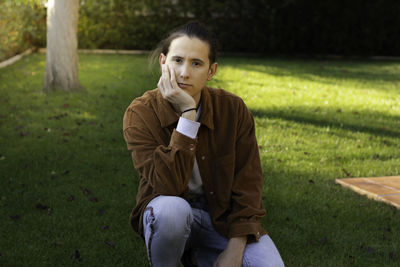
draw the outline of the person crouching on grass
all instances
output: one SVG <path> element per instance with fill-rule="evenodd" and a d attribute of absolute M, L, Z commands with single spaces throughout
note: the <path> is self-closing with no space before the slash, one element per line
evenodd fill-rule
<path fill-rule="evenodd" d="M 181 263 L 185 266 L 284 266 L 279 252 L 261 224 L 261 218 L 266 215 L 262 202 L 263 179 L 253 117 L 241 98 L 221 89 L 207 88 L 206 83 L 216 74 L 218 65 L 216 61 L 216 42 L 203 25 L 197 22 L 191 22 L 173 30 L 154 52 L 158 55 L 162 73 L 158 83 L 158 87 L 133 100 L 125 112 L 123 120 L 123 131 L 125 140 L 132 156 L 133 164 L 140 176 L 139 186 L 135 205 L 130 217 L 130 222 L 134 230 L 144 238 L 150 266 L 177 266 Z"/>

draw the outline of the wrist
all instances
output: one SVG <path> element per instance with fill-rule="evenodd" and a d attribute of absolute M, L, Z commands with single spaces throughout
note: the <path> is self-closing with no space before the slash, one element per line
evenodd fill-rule
<path fill-rule="evenodd" d="M 244 251 L 245 248 L 247 243 L 247 236 L 243 236 L 239 237 L 234 237 L 230 239 L 229 238 L 228 246 L 232 248 L 233 249 L 240 251 Z"/>
<path fill-rule="evenodd" d="M 194 108 L 197 108 L 195 103 L 193 103 L 188 105 L 182 106 L 180 106 L 180 112 L 185 112 L 183 111 L 187 110 Z"/>
<path fill-rule="evenodd" d="M 192 111 L 196 111 L 197 113 L 197 108 L 190 108 L 185 110 L 184 111 L 183 109 L 182 114 L 188 112 Z"/>
<path fill-rule="evenodd" d="M 196 109 L 185 112 L 181 114 L 181 117 L 192 120 L 193 121 L 195 121 L 196 117 L 196 110 L 194 110 Z"/>
<path fill-rule="evenodd" d="M 182 112 L 189 109 L 196 108 L 197 108 L 196 101 L 195 103 L 194 99 L 191 99 L 190 101 L 182 103 L 181 104 L 179 107 L 180 108 L 180 112 Z"/>

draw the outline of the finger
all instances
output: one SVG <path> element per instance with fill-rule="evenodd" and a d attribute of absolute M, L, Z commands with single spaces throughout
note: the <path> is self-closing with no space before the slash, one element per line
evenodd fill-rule
<path fill-rule="evenodd" d="M 178 88 L 178 83 L 177 85 L 176 78 L 175 69 L 173 68 L 171 68 L 171 77 L 170 82 L 171 80 L 171 86 L 172 84 L 173 88 Z"/>
<path fill-rule="evenodd" d="M 164 90 L 165 92 L 163 84 L 163 79 L 161 76 L 157 84 L 157 86 L 161 94 L 164 96 Z"/>
<path fill-rule="evenodd" d="M 170 79 L 170 69 L 169 65 L 165 64 L 165 67 L 168 80 Z"/>
<path fill-rule="evenodd" d="M 170 78 L 171 80 L 170 70 L 169 66 L 166 64 L 164 64 L 163 80 L 163 84 L 165 88 L 164 89 L 166 94 L 170 94 L 173 89 L 174 89 L 171 83 Z"/>
<path fill-rule="evenodd" d="M 167 72 L 167 68 L 166 64 L 163 64 L 162 67 L 162 74 L 161 78 L 165 80 L 168 76 Z"/>
<path fill-rule="evenodd" d="M 165 64 L 163 64 L 161 69 L 162 73 L 161 77 L 160 78 L 158 83 L 158 87 L 162 95 L 165 96 L 166 92 L 165 80 L 167 75 L 166 74 Z"/>
<path fill-rule="evenodd" d="M 166 84 L 168 84 L 170 90 L 174 89 L 173 85 L 172 85 L 171 81 L 172 73 L 171 75 L 172 67 L 171 69 L 169 65 L 166 65 L 166 74 L 167 72 L 166 81 L 165 79 Z"/>

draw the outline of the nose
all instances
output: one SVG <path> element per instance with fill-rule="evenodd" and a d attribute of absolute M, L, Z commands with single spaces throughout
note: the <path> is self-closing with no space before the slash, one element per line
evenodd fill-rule
<path fill-rule="evenodd" d="M 190 68 L 189 64 L 186 63 L 182 65 L 180 69 L 180 77 L 183 79 L 188 79 L 190 75 Z"/>

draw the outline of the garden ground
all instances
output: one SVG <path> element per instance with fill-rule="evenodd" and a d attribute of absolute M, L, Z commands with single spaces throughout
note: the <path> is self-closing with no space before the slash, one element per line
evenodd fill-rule
<path fill-rule="evenodd" d="M 398 266 L 400 262 L 400 211 L 390 205 L 370 200 L 336 184 L 334 179 L 346 177 L 366 177 L 400 175 L 400 62 L 392 61 L 317 60 L 235 57 L 223 57 L 220 61 L 219 71 L 210 85 L 223 88 L 242 97 L 254 115 L 264 176 L 263 201 L 268 214 L 262 222 L 280 251 L 287 266 Z M 147 70 L 147 57 L 143 55 L 80 55 L 80 81 L 87 91 L 67 94 L 59 92 L 46 96 L 42 91 L 45 55 L 33 54 L 0 71 L 0 266 L 60 266 L 71 265 L 94 266 L 147 266 L 146 254 L 142 239 L 132 231 L 128 222 L 129 213 L 135 202 L 138 180 L 122 135 L 122 115 L 132 99 L 155 87 L 158 77 Z"/>

